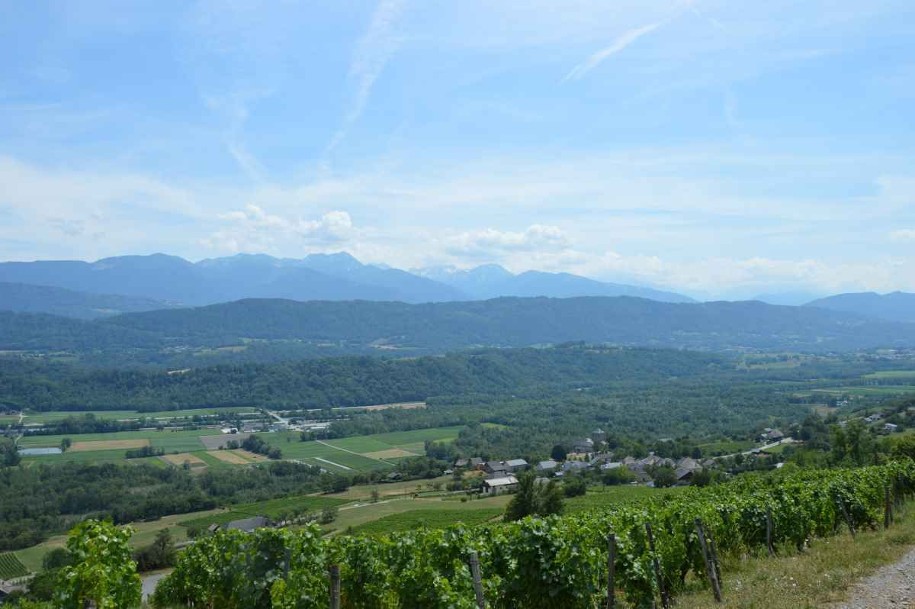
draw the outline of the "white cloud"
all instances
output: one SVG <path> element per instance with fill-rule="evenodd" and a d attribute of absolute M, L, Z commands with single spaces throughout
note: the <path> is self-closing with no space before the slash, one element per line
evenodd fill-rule
<path fill-rule="evenodd" d="M 895 230 L 890 233 L 890 238 L 895 241 L 915 241 L 915 229 L 898 229 L 900 230 Z"/>
<path fill-rule="evenodd" d="M 522 232 L 502 231 L 490 228 L 460 233 L 445 240 L 446 251 L 452 255 L 474 257 L 495 257 L 514 252 L 560 251 L 569 248 L 569 238 L 558 226 L 531 225 Z"/>
<path fill-rule="evenodd" d="M 381 0 L 374 11 L 369 27 L 356 46 L 349 69 L 349 77 L 355 84 L 355 91 L 351 100 L 349 109 L 340 128 L 335 134 L 328 146 L 328 150 L 333 150 L 346 136 L 349 130 L 362 114 L 368 101 L 373 87 L 390 58 L 400 46 L 400 40 L 392 30 L 405 5 L 404 0 Z"/>
<path fill-rule="evenodd" d="M 573 80 L 577 80 L 581 78 L 608 58 L 622 51 L 642 37 L 658 28 L 662 23 L 658 22 L 629 30 L 620 36 L 610 45 L 596 52 L 583 62 L 573 68 L 563 79 L 563 81 Z"/>
<path fill-rule="evenodd" d="M 292 251 L 319 251 L 323 248 L 338 247 L 354 237 L 357 233 L 348 212 L 337 210 L 327 212 L 316 219 L 295 218 L 269 213 L 258 205 L 249 204 L 242 210 L 235 210 L 219 215 L 218 219 L 227 225 L 200 241 L 202 245 L 218 251 L 259 253 L 264 252 L 279 254 Z"/>

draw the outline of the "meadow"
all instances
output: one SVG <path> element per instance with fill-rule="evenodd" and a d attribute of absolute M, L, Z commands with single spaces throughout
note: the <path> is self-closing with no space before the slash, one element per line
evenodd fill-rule
<path fill-rule="evenodd" d="M 167 430 L 147 429 L 135 431 L 66 435 L 23 436 L 19 443 L 22 448 L 59 447 L 64 437 L 72 441 L 72 447 L 62 454 L 25 456 L 24 463 L 53 463 L 73 462 L 88 463 L 108 463 L 125 461 L 126 449 L 147 445 L 165 451 L 165 457 L 137 459 L 133 461 L 180 466 L 189 461 L 195 471 L 244 465 L 264 459 L 258 455 L 239 450 L 207 451 L 201 437 L 220 435 L 219 428 L 205 428 L 196 430 Z M 284 458 L 323 468 L 331 472 L 342 473 L 365 472 L 378 469 L 392 468 L 400 459 L 424 455 L 425 441 L 447 442 L 455 440 L 462 427 L 454 426 L 357 436 L 325 441 L 301 441 L 299 432 L 258 433 L 258 437 L 281 450 Z"/>

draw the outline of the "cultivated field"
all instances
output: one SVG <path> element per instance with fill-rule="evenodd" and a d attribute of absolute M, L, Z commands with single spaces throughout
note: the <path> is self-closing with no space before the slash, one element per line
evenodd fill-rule
<path fill-rule="evenodd" d="M 125 439 L 121 440 L 75 441 L 68 450 L 74 452 L 83 452 L 98 451 L 135 449 L 149 446 L 149 440 L 145 439 Z"/>
<path fill-rule="evenodd" d="M 207 463 L 202 459 L 194 454 L 190 453 L 179 453 L 177 454 L 169 454 L 161 456 L 160 458 L 171 465 L 182 466 L 187 462 L 191 468 L 207 467 Z"/>
<path fill-rule="evenodd" d="M 0 553 L 0 580 L 8 580 L 22 577 L 28 574 L 28 569 L 22 563 L 14 553 L 10 552 Z"/>
<path fill-rule="evenodd" d="M 241 465 L 245 465 L 252 462 L 238 454 L 237 451 L 215 450 L 213 451 L 207 451 L 207 455 L 230 464 Z"/>

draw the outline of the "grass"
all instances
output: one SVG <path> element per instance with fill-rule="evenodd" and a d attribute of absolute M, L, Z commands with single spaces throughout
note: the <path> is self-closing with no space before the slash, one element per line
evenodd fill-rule
<path fill-rule="evenodd" d="M 401 498 L 385 499 L 376 503 L 358 503 L 340 507 L 336 521 L 324 527 L 326 531 L 345 531 L 351 526 L 355 531 L 368 524 L 397 514 L 399 523 L 410 521 L 411 517 L 404 515 L 411 512 L 429 522 L 429 511 L 466 513 L 468 519 L 476 519 L 473 513 L 482 510 L 494 515 L 491 510 L 502 512 L 510 499 L 509 495 L 500 496 L 468 501 L 464 503 L 457 501 L 443 500 L 439 498 Z M 414 526 L 418 526 L 418 520 L 412 520 Z"/>
<path fill-rule="evenodd" d="M 194 518 L 182 520 L 178 524 L 185 528 L 194 527 L 205 527 L 211 524 L 225 524 L 232 521 L 259 515 L 271 518 L 277 518 L 285 512 L 293 511 L 304 512 L 316 512 L 328 506 L 337 506 L 347 503 L 347 500 L 332 497 L 318 496 L 295 496 L 260 502 L 236 505 L 226 510 Z"/>
<path fill-rule="evenodd" d="M 915 385 L 884 385 L 882 386 L 873 386 L 859 387 L 855 386 L 814 389 L 810 391 L 813 393 L 823 393 L 831 395 L 868 396 L 889 396 L 902 395 L 910 393 L 915 393 Z"/>
<path fill-rule="evenodd" d="M 911 379 L 915 380 L 915 370 L 891 370 L 887 371 L 879 371 L 864 375 L 862 378 L 871 379 Z"/>
<path fill-rule="evenodd" d="M 633 501 L 640 501 L 650 498 L 662 497 L 679 491 L 684 487 L 660 488 L 652 488 L 644 486 L 628 485 L 614 486 L 590 487 L 585 495 L 567 499 L 565 503 L 567 513 L 574 513 L 607 507 L 611 505 Z"/>
<path fill-rule="evenodd" d="M 481 508 L 474 505 L 473 509 L 418 509 L 389 515 L 353 528 L 355 533 L 364 534 L 384 534 L 393 532 L 413 530 L 420 527 L 437 528 L 443 528 L 460 523 L 469 526 L 481 524 L 500 517 L 504 512 L 504 508 L 496 507 L 487 507 Z"/>
<path fill-rule="evenodd" d="M 897 561 L 915 544 L 915 510 L 909 507 L 898 514 L 896 524 L 888 530 L 859 533 L 856 539 L 845 533 L 828 539 L 814 540 L 809 549 L 801 553 L 789 547 L 780 548 L 778 557 L 755 556 L 751 557 L 722 556 L 724 604 L 716 605 L 707 589 L 700 589 L 697 581 L 694 590 L 677 598 L 677 609 L 696 609 L 716 606 L 725 609 L 794 609 L 823 607 L 846 598 L 851 585 L 872 573 L 882 566 Z"/>

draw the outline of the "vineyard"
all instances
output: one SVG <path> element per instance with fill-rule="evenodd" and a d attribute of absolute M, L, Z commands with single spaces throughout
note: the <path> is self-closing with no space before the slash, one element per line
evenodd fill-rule
<path fill-rule="evenodd" d="M 29 573 L 26 568 L 13 553 L 0 553 L 0 580 L 9 580 L 25 576 Z"/>
<path fill-rule="evenodd" d="M 183 553 L 174 572 L 161 582 L 153 600 L 157 606 L 287 609 L 327 608 L 332 584 L 327 570 L 339 571 L 340 606 L 345 608 L 470 609 L 478 607 L 480 592 L 488 608 L 574 609 L 606 607 L 611 589 L 617 607 L 648 608 L 661 598 L 664 604 L 692 581 L 720 580 L 716 553 L 775 552 L 785 543 L 803 548 L 811 538 L 832 536 L 843 526 L 853 531 L 881 526 L 891 519 L 893 505 L 915 491 L 915 463 L 909 461 L 857 469 L 800 471 L 745 475 L 725 484 L 575 515 L 468 528 L 459 525 L 445 530 L 423 529 L 377 537 L 341 536 L 325 540 L 315 526 L 295 531 L 263 529 L 249 535 L 230 530 L 199 541 Z"/>

